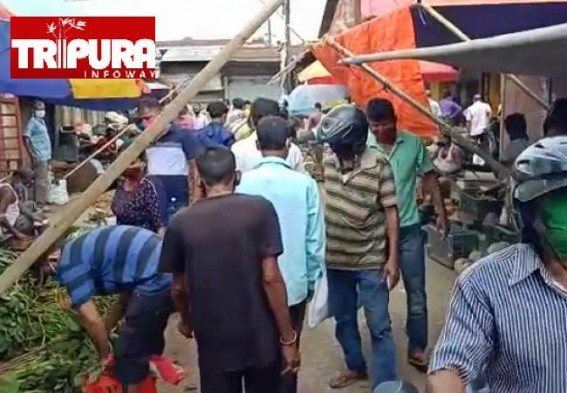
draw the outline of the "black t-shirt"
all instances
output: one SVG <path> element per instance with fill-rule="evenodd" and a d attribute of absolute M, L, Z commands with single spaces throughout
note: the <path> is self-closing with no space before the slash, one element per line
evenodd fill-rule
<path fill-rule="evenodd" d="M 198 346 L 200 368 L 212 371 L 235 371 L 254 366 L 259 367 L 270 365 L 279 353 L 279 334 L 263 287 L 262 274 L 262 259 L 269 256 L 279 256 L 283 249 L 277 214 L 271 203 L 262 197 L 233 194 L 198 201 L 192 206 L 181 211 L 174 216 L 166 232 L 161 254 L 160 269 L 167 272 L 187 274 L 190 310 L 195 336 Z"/>

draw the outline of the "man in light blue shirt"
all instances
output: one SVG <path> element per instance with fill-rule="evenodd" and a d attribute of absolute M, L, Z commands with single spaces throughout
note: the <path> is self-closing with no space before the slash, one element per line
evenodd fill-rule
<path fill-rule="evenodd" d="M 287 161 L 290 131 L 288 123 L 283 118 L 270 116 L 261 120 L 257 127 L 257 145 L 263 157 L 252 170 L 245 173 L 236 191 L 240 193 L 263 196 L 273 204 L 278 215 L 283 242 L 284 253 L 278 260 L 287 289 L 288 304 L 294 330 L 299 333 L 302 327 L 307 302 L 316 280 L 321 276 L 325 250 L 325 229 L 321 202 L 316 182 L 309 176 L 293 170 Z M 284 389 L 279 393 L 297 393 L 297 378 L 295 373 L 289 373 L 284 376 Z"/>

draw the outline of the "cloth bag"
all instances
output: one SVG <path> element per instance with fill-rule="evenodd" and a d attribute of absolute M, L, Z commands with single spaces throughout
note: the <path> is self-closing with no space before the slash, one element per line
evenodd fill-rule
<path fill-rule="evenodd" d="M 323 268 L 323 274 L 320 276 L 315 285 L 313 298 L 308 307 L 307 318 L 307 323 L 310 328 L 315 328 L 325 320 L 330 317 L 328 302 L 328 284 L 326 270 Z"/>
<path fill-rule="evenodd" d="M 49 184 L 50 184 L 48 196 L 48 203 L 55 205 L 63 205 L 69 202 L 69 195 L 67 189 L 67 184 L 66 180 L 55 180 L 50 172 L 49 179 Z"/>

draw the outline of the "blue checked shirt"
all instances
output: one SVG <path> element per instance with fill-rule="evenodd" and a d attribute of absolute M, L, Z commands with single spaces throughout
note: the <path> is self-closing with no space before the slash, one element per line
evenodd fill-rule
<path fill-rule="evenodd" d="M 243 174 L 241 182 L 236 191 L 245 194 L 262 196 L 272 203 L 278 216 L 283 243 L 284 253 L 278 258 L 279 266 L 285 281 L 288 293 L 288 304 L 292 306 L 300 303 L 307 298 L 308 290 L 313 288 L 315 282 L 321 274 L 324 261 L 325 245 L 325 228 L 321 202 L 316 182 L 310 176 L 294 171 L 286 160 L 275 157 L 267 157 L 260 160 L 253 169 Z"/>
<path fill-rule="evenodd" d="M 466 384 L 480 371 L 484 371 L 491 393 L 567 393 L 567 291 L 555 282 L 532 247 L 526 244 L 518 244 L 482 259 L 457 279 L 444 327 L 432 357 L 429 373 L 444 370 L 457 371 Z"/>
<path fill-rule="evenodd" d="M 34 116 L 29 121 L 24 131 L 24 137 L 28 138 L 34 161 L 39 163 L 44 162 L 49 162 L 52 158 L 52 148 L 47 126 L 44 120 Z"/>

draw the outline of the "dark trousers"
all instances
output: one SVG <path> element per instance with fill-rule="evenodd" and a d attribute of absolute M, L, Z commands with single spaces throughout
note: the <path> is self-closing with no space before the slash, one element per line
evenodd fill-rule
<path fill-rule="evenodd" d="M 212 373 L 202 370 L 200 374 L 201 386 L 201 393 L 242 393 L 244 388 L 246 393 L 268 393 L 277 392 L 281 384 L 281 363 L 279 358 L 275 363 L 269 366 L 260 368 L 248 368 L 242 371 L 228 372 L 218 372 Z"/>
<path fill-rule="evenodd" d="M 292 325 L 293 329 L 297 332 L 298 338 L 298 347 L 300 344 L 300 337 L 303 326 L 306 309 L 306 301 L 290 307 L 289 310 Z M 296 373 L 286 373 L 282 378 L 282 382 L 280 390 L 280 393 L 296 393 L 298 388 L 298 379 Z"/>
<path fill-rule="evenodd" d="M 231 372 L 208 372 L 205 370 L 201 370 L 201 393 L 242 393 L 244 388 L 245 393 L 297 393 L 297 374 L 289 373 L 283 376 L 281 374 L 283 369 L 281 360 L 279 358 L 276 362 L 270 366 L 258 368 L 253 367 L 241 371 Z M 306 301 L 289 308 L 292 326 L 298 335 L 298 344 L 303 325 L 306 309 Z"/>

